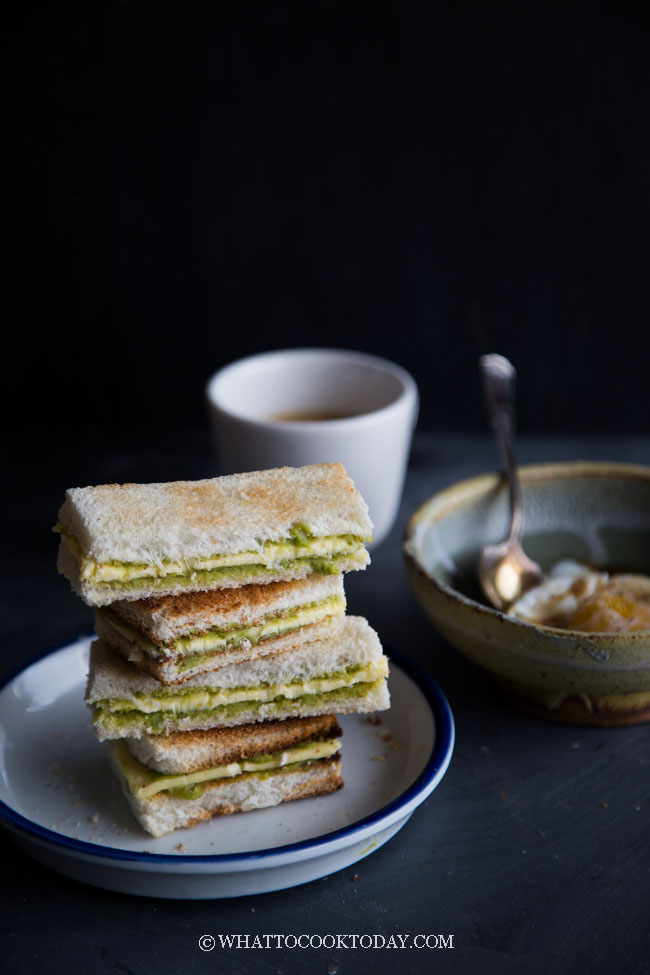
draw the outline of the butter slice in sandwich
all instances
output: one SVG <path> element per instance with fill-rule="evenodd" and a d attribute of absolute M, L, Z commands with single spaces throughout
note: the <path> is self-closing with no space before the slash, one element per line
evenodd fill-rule
<path fill-rule="evenodd" d="M 156 837 L 178 828 L 192 826 L 213 816 L 266 807 L 285 801 L 332 792 L 342 787 L 340 752 L 341 730 L 333 714 L 315 717 L 286 719 L 226 728 L 162 735 L 147 739 L 124 739 L 109 743 L 111 763 L 134 815 L 145 830 Z"/>
<path fill-rule="evenodd" d="M 366 504 L 341 464 L 320 464 L 297 468 L 283 468 L 202 480 L 146 484 L 105 485 L 68 489 L 55 530 L 61 535 L 58 568 L 88 605 L 108 605 L 118 600 L 235 587 L 249 584 L 304 578 L 312 573 L 327 574 L 364 568 L 370 560 L 364 544 L 372 539 L 372 528 Z"/>
<path fill-rule="evenodd" d="M 311 575 L 304 579 L 227 589 L 135 600 L 121 600 L 106 608 L 97 608 L 95 616 L 95 628 L 98 637 L 162 683 L 169 684 L 187 680 L 196 674 L 285 649 L 326 635 L 327 626 L 333 618 L 344 614 L 346 605 L 341 573 L 334 575 Z"/>
<path fill-rule="evenodd" d="M 92 709 L 95 729 L 99 739 L 140 738 L 147 734 L 159 735 L 204 728 L 224 727 L 288 717 L 305 717 L 329 713 L 364 712 L 387 709 L 390 705 L 387 684 L 388 664 L 377 635 L 364 618 L 343 616 L 332 621 L 323 638 L 243 663 L 232 664 L 211 672 L 199 674 L 180 684 L 164 686 L 149 675 L 138 670 L 100 641 L 92 644 L 86 702 Z"/>

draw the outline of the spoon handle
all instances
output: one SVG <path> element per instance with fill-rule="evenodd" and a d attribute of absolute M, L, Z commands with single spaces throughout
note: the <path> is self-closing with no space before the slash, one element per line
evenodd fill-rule
<path fill-rule="evenodd" d="M 523 526 L 523 510 L 520 480 L 518 475 L 515 448 L 515 400 L 516 370 L 509 360 L 497 353 L 480 356 L 479 365 L 491 426 L 496 438 L 502 462 L 508 479 L 511 507 L 511 516 L 509 540 L 520 540 Z"/>

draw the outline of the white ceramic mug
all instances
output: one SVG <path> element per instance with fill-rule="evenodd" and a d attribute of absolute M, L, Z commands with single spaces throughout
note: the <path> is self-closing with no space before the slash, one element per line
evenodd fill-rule
<path fill-rule="evenodd" d="M 387 536 L 397 514 L 419 402 L 416 383 L 408 372 L 388 360 L 355 351 L 309 348 L 274 351 L 247 357 L 221 368 L 208 382 L 206 393 L 222 474 L 286 466 L 295 466 L 323 462 L 342 462 L 367 502 L 374 527 L 375 544 Z"/>

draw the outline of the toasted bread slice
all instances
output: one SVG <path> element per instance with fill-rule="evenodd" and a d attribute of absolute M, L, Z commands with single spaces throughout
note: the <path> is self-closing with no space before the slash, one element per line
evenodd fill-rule
<path fill-rule="evenodd" d="M 295 648 L 305 643 L 325 638 L 328 634 L 333 617 L 327 617 L 316 623 L 289 629 L 275 636 L 271 636 L 254 643 L 247 639 L 215 650 L 164 657 L 156 657 L 147 652 L 136 640 L 129 639 L 121 629 L 116 628 L 102 615 L 96 613 L 95 632 L 99 638 L 140 670 L 151 675 L 160 683 L 167 686 L 184 683 L 197 675 L 235 664 L 245 663 L 262 656 L 279 653 Z"/>
<path fill-rule="evenodd" d="M 121 599 L 142 599 L 150 596 L 235 587 L 252 583 L 302 579 L 314 572 L 323 574 L 362 568 L 370 561 L 363 544 L 371 539 L 372 527 L 365 503 L 341 464 L 321 464 L 298 468 L 284 468 L 203 480 L 145 484 L 105 485 L 68 489 L 55 530 L 61 534 L 58 567 L 89 605 L 106 605 Z"/>
<path fill-rule="evenodd" d="M 272 719 L 385 709 L 390 705 L 386 682 L 388 665 L 377 636 L 365 619 L 358 617 L 341 617 L 331 621 L 327 637 L 244 663 L 232 664 L 214 671 L 198 675 L 181 684 L 167 687 L 131 665 L 99 640 L 92 644 L 86 701 L 94 711 L 95 728 L 99 738 L 140 738 L 145 734 L 161 734 L 205 728 L 231 726 Z"/>
<path fill-rule="evenodd" d="M 147 735 L 140 739 L 126 739 L 129 750 L 141 763 L 158 772 L 171 775 L 209 768 L 280 751 L 290 749 L 299 744 L 324 739 L 341 738 L 342 732 L 335 715 L 327 714 L 305 718 L 289 718 L 283 721 L 268 721 L 236 726 L 158 735 Z"/>
<path fill-rule="evenodd" d="M 343 575 L 313 575 L 301 580 L 273 582 L 264 585 L 252 584 L 232 589 L 182 593 L 176 596 L 155 597 L 139 600 L 122 600 L 111 604 L 111 611 L 158 647 L 167 649 L 169 655 L 181 651 L 170 645 L 181 638 L 217 629 L 227 631 L 236 627 L 258 626 L 271 617 L 286 617 L 299 608 L 332 599 L 344 600 Z"/>
<path fill-rule="evenodd" d="M 341 759 L 339 755 L 309 763 L 298 764 L 279 769 L 275 772 L 248 773 L 231 779 L 220 779 L 207 785 L 201 796 L 195 799 L 178 798 L 166 793 L 160 793 L 149 798 L 139 799 L 132 792 L 115 753 L 112 749 L 111 764 L 121 784 L 125 796 L 134 815 L 145 831 L 157 838 L 179 828 L 191 827 L 212 817 L 274 806 L 282 802 L 322 795 L 336 791 L 344 786 L 341 776 Z"/>
<path fill-rule="evenodd" d="M 305 580 L 246 586 L 239 589 L 184 594 L 179 596 L 137 601 L 121 601 L 108 608 L 98 608 L 95 615 L 95 629 L 98 637 L 140 668 L 166 684 L 184 681 L 197 674 L 318 639 L 326 634 L 328 621 L 345 613 L 345 599 L 341 574 L 333 576 L 314 575 Z"/>

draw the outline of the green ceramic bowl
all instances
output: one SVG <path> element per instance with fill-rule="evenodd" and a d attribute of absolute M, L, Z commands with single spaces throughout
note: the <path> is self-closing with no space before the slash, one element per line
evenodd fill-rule
<path fill-rule="evenodd" d="M 650 720 L 650 630 L 624 634 L 585 633 L 526 623 L 488 606 L 481 595 L 475 571 L 481 546 L 502 540 L 507 534 L 509 511 L 507 489 L 502 475 L 488 474 L 463 481 L 436 494 L 413 514 L 407 527 L 404 548 L 409 579 L 418 600 L 438 631 L 455 647 L 494 677 L 502 693 L 513 703 L 546 718 L 582 724 L 605 725 L 631 724 Z M 650 574 L 650 467 L 608 463 L 572 463 L 521 467 L 525 518 L 523 549 L 546 570 L 562 558 L 571 558 L 611 570 Z"/>

